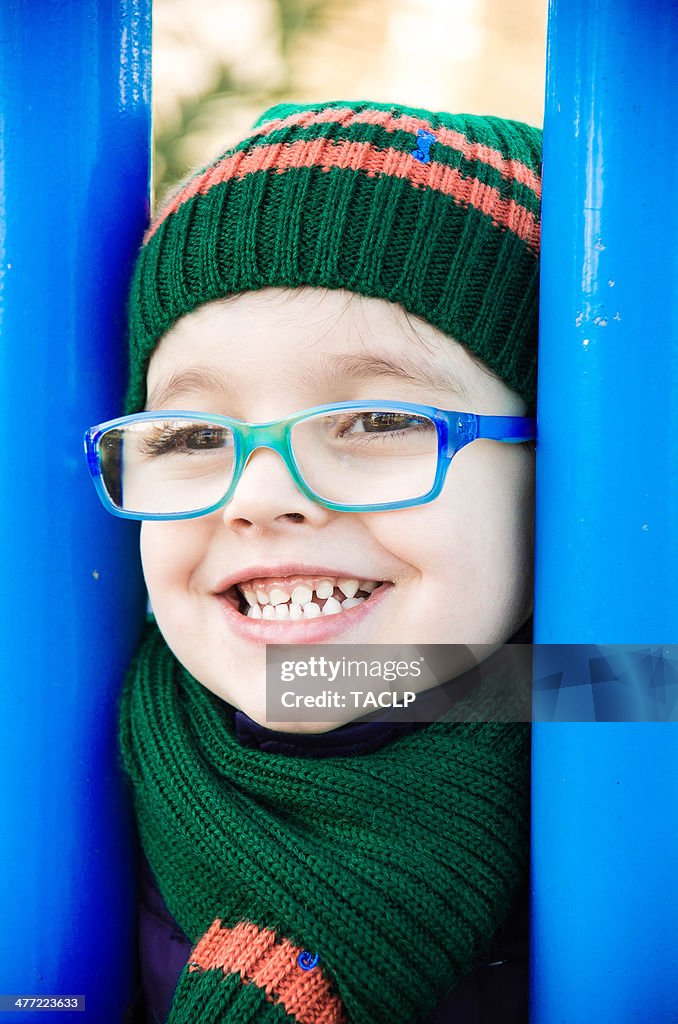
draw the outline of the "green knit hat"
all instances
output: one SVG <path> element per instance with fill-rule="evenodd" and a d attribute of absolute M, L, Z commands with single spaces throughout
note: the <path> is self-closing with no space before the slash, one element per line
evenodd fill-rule
<path fill-rule="evenodd" d="M 541 131 L 522 123 L 489 116 L 455 115 L 380 103 L 334 101 L 307 105 L 280 104 L 264 113 L 249 136 L 185 180 L 162 205 L 145 236 L 136 263 L 128 306 L 130 361 L 125 413 L 139 412 L 145 406 L 147 363 L 158 342 L 178 318 L 201 304 L 234 293 L 271 286 L 340 288 L 398 303 L 467 347 L 534 408 L 536 392 Z"/>

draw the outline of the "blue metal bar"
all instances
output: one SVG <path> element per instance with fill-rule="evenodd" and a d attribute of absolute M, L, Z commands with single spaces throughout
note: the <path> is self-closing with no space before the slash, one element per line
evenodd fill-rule
<path fill-rule="evenodd" d="M 4 954 L 0 959 L 0 994 L 85 995 L 87 1014 L 61 1011 L 59 1022 L 91 1020 L 119 1024 L 133 984 L 135 899 L 132 820 L 129 798 L 116 765 L 115 700 L 145 620 L 145 596 L 138 558 L 138 526 L 107 515 L 94 494 L 82 460 L 82 431 L 96 421 L 121 412 L 126 370 L 123 330 L 124 298 L 132 260 L 148 216 L 150 156 L 150 0 L 39 2 L 12 0 L 0 5 L 0 422 L 0 476 L 4 485 L 0 550 L 3 584 L 0 590 L 0 754 L 1 796 L 0 891 Z M 11 1013 L 16 1024 L 35 1020 L 35 1011 Z"/>
<path fill-rule="evenodd" d="M 678 642 L 678 322 L 675 291 L 678 278 L 678 151 L 676 131 L 678 8 L 673 0 L 658 0 L 650 6 L 627 0 L 552 0 L 549 13 L 544 153 L 542 288 L 538 428 L 535 642 L 664 645 Z M 675 959 L 678 942 L 678 737 L 675 723 L 558 723 L 534 726 L 532 1020 L 536 1024 L 678 1020 Z"/>

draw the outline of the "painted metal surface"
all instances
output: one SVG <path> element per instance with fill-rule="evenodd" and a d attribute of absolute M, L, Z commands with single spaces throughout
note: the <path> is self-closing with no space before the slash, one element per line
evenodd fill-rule
<path fill-rule="evenodd" d="M 666 645 L 678 642 L 678 322 L 676 301 L 678 158 L 674 114 L 678 88 L 678 8 L 672 0 L 645 5 L 629 0 L 552 0 L 549 15 L 544 153 L 541 337 L 539 377 L 535 637 L 537 643 Z M 678 942 L 678 739 L 676 723 L 556 723 L 534 726 L 532 1020 L 537 1024 L 668 1022 L 678 1020 L 675 973 Z"/>
<path fill-rule="evenodd" d="M 124 297 L 132 259 L 148 216 L 150 145 L 150 0 L 39 2 L 10 2 L 0 5 L 0 383 L 2 526 L 0 530 L 1 604 L 0 770 L 2 775 L 0 877 L 4 956 L 0 960 L 0 994 L 85 995 L 86 1013 L 61 1011 L 59 1021 L 119 1022 L 132 985 L 135 899 L 130 802 L 116 767 L 115 698 L 144 623 L 145 597 L 138 559 L 138 525 L 106 515 L 94 493 L 82 457 L 82 434 L 88 425 L 121 412 L 126 369 L 123 329 Z M 35 1011 L 11 1013 L 16 1024 L 35 1019 Z"/>

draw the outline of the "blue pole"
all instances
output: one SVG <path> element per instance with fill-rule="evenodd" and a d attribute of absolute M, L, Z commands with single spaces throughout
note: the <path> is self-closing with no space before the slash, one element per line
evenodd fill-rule
<path fill-rule="evenodd" d="M 40 2 L 9 0 L 0 5 L 0 414 L 0 478 L 3 482 L 0 537 L 1 600 L 0 775 L 0 900 L 3 936 L 0 976 L 1 996 L 85 995 L 87 1015 L 61 1010 L 60 1024 L 90 1019 L 98 1024 L 119 1024 L 133 985 L 135 928 L 134 851 L 130 804 L 116 763 L 115 703 L 126 668 L 143 626 L 145 597 L 138 559 L 138 527 L 104 514 L 83 468 L 82 437 L 85 427 L 121 412 L 126 364 L 123 336 L 124 297 L 132 259 L 148 216 L 150 133 L 150 0 Z M 6 1015 L 15 1023 L 35 1021 L 35 1009 Z"/>
<path fill-rule="evenodd" d="M 552 0 L 549 15 L 544 163 L 541 339 L 539 380 L 535 621 L 535 643 L 664 645 L 678 642 L 678 331 L 675 284 L 678 280 L 678 148 L 676 141 L 678 6 L 671 0 L 646 5 L 630 0 Z M 678 741 L 675 723 L 553 723 L 534 725 L 533 818 L 533 916 L 531 1020 L 536 1024 L 677 1022 L 678 990 L 675 981 L 678 934 Z"/>

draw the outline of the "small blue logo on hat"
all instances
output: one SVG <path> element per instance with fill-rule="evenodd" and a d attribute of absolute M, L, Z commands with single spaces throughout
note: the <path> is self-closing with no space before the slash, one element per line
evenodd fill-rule
<path fill-rule="evenodd" d="M 430 153 L 430 149 L 435 139 L 435 135 L 423 129 L 418 129 L 417 134 L 418 146 L 411 154 L 414 158 L 423 163 L 427 163 L 431 161 Z"/>

